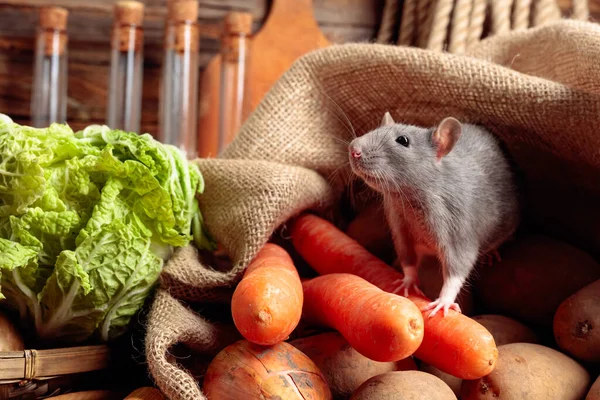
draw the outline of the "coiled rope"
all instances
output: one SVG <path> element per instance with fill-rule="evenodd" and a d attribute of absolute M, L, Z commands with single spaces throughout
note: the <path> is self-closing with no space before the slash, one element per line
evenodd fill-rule
<path fill-rule="evenodd" d="M 380 30 L 377 38 L 378 42 L 391 42 L 399 21 L 399 27 L 397 45 L 416 46 L 438 51 L 447 51 L 453 53 L 463 53 L 483 39 L 484 27 L 489 26 L 488 35 L 496 35 L 515 30 L 521 30 L 553 22 L 565 17 L 562 13 L 557 0 L 404 0 L 401 12 L 398 0 L 386 0 Z M 588 0 L 572 0 L 572 11 L 569 18 L 586 21 L 590 19 Z M 400 14 L 401 20 L 397 21 Z"/>

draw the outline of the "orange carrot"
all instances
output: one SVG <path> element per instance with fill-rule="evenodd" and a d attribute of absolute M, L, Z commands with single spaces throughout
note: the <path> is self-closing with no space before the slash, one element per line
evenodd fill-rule
<path fill-rule="evenodd" d="M 239 331 L 248 341 L 261 345 L 271 345 L 284 341 L 297 326 L 301 318 L 303 301 L 303 292 L 300 278 L 291 258 L 285 250 L 275 244 L 267 243 L 258 253 L 247 268 L 242 279 L 236 288 L 232 298 L 231 307 L 234 324 Z"/>
<path fill-rule="evenodd" d="M 291 224 L 291 234 L 293 245 L 300 255 L 321 275 L 336 273 L 350 273 L 361 277 L 385 291 L 392 292 L 398 286 L 397 282 L 403 279 L 402 273 L 391 267 L 370 253 L 363 247 L 328 221 L 314 215 L 304 214 Z M 463 379 L 477 379 L 490 373 L 495 367 L 498 355 L 498 351 L 491 333 L 480 324 L 463 314 L 450 310 L 445 317 L 441 313 L 431 318 L 424 311 L 424 340 L 414 356 L 447 373 Z M 413 293 L 407 297 L 421 309 L 432 301 L 427 298 Z"/>
<path fill-rule="evenodd" d="M 381 362 L 395 362 L 411 356 L 423 341 L 423 318 L 418 308 L 409 300 L 401 296 L 386 292 L 356 275 L 341 273 L 322 276 L 303 282 L 304 296 L 303 319 L 309 323 L 333 328 L 339 332 L 357 352 L 370 359 Z"/>

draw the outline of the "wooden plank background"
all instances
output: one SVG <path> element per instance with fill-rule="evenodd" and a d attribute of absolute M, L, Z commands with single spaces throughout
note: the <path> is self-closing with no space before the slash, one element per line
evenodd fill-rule
<path fill-rule="evenodd" d="M 112 7 L 115 0 L 2 0 L 0 4 L 0 112 L 10 115 L 16 122 L 29 123 L 31 89 L 33 69 L 33 46 L 38 6 L 52 4 L 65 7 L 70 11 L 68 23 L 69 44 L 68 49 L 68 123 L 76 130 L 93 123 L 104 123 L 110 62 L 110 32 L 112 24 Z M 315 17 L 327 37 L 334 42 L 363 41 L 371 40 L 376 34 L 383 7 L 383 0 L 314 0 Z M 142 0 L 146 5 L 144 25 L 144 72 L 142 131 L 155 134 L 157 125 L 159 79 L 163 53 L 162 44 L 166 0 Z M 236 10 L 252 12 L 254 19 L 253 31 L 257 31 L 265 20 L 269 5 L 268 0 L 200 0 L 199 22 L 201 31 L 200 56 L 201 69 L 219 49 L 218 39 L 220 22 L 228 10 Z"/>
<path fill-rule="evenodd" d="M 51 4 L 66 7 L 70 12 L 68 26 L 69 39 L 68 120 L 74 130 L 93 123 L 104 123 L 110 59 L 110 31 L 112 23 L 112 8 L 114 0 L 0 0 L 0 112 L 8 114 L 19 123 L 29 123 L 35 27 L 37 23 L 37 7 Z M 385 0 L 313 0 L 315 16 L 327 38 L 336 43 L 373 40 L 377 32 Z M 166 0 L 142 0 L 146 5 L 144 28 L 145 35 L 142 131 L 155 134 L 157 126 L 159 77 L 162 57 L 162 39 Z M 270 0 L 200 0 L 199 22 L 201 27 L 200 62 L 202 68 L 219 49 L 218 37 L 220 22 L 228 10 L 251 11 L 254 17 L 254 32 L 262 25 L 269 9 Z M 600 20 L 600 0 L 589 0 L 593 20 Z M 572 0 L 560 0 L 561 6 L 567 14 Z"/>

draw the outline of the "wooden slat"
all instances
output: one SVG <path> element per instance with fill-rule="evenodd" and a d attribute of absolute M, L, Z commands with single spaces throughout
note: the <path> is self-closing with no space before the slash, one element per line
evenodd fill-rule
<path fill-rule="evenodd" d="M 25 367 L 24 358 L 24 352 L 0 352 L 0 381 L 5 380 L 22 379 L 24 375 L 24 365 Z"/>
<path fill-rule="evenodd" d="M 108 346 L 99 345 L 97 346 L 83 346 L 68 348 L 41 350 L 37 350 L 35 369 L 35 377 L 46 377 L 63 375 L 93 371 L 104 369 L 110 367 L 110 363 L 114 360 L 114 354 Z M 25 379 L 25 357 L 24 352 L 0 352 L 0 384 L 3 380 L 20 379 Z"/>

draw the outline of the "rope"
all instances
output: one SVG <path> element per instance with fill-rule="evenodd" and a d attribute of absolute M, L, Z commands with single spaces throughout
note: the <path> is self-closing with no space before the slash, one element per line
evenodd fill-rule
<path fill-rule="evenodd" d="M 533 26 L 538 26 L 561 19 L 561 12 L 559 7 L 555 0 L 538 0 L 535 4 L 533 18 Z"/>
<path fill-rule="evenodd" d="M 397 0 L 386 0 L 383 12 L 381 24 L 376 40 L 376 42 L 381 43 L 391 43 L 393 39 L 394 31 L 394 26 L 397 18 L 397 14 L 399 9 Z"/>
<path fill-rule="evenodd" d="M 416 0 L 405 0 L 402 13 L 402 18 L 400 28 L 398 43 L 400 45 L 409 46 L 413 44 L 414 37 L 416 32 L 415 20 Z"/>
<path fill-rule="evenodd" d="M 472 5 L 472 0 L 457 0 L 454 10 L 454 13 L 451 28 L 451 33 L 449 47 L 449 52 L 454 53 L 464 53 L 467 46 L 467 39 L 469 31 L 469 21 Z"/>
<path fill-rule="evenodd" d="M 467 40 L 467 49 L 471 48 L 477 44 L 480 41 L 483 30 L 483 26 L 485 21 L 487 4 L 487 0 L 473 0 L 473 3 L 470 17 L 469 30 Z"/>
<path fill-rule="evenodd" d="M 492 19 L 491 34 L 501 34 L 510 31 L 510 13 L 512 0 L 495 0 L 491 2 L 492 6 Z"/>
<path fill-rule="evenodd" d="M 431 28 L 432 18 L 433 20 L 433 15 L 431 11 L 431 6 L 434 5 L 434 0 L 419 0 L 418 4 L 417 13 L 418 29 L 417 46 L 421 48 L 426 48 L 428 39 Z"/>
<path fill-rule="evenodd" d="M 438 0 L 435 9 L 435 13 L 432 22 L 432 29 L 428 41 L 428 48 L 437 51 L 443 51 L 448 27 L 453 6 L 453 0 Z"/>
<path fill-rule="evenodd" d="M 530 12 L 532 0 L 515 0 L 515 6 L 513 12 L 513 30 L 518 30 L 527 29 L 529 26 Z"/>
<path fill-rule="evenodd" d="M 37 350 L 24 350 L 24 359 L 25 363 L 24 368 L 24 380 L 33 380 L 36 376 L 36 362 Z"/>
<path fill-rule="evenodd" d="M 404 3 L 398 41 L 399 45 L 412 46 L 416 40 L 416 46 L 436 51 L 444 51 L 449 29 L 450 31 L 448 51 L 454 53 L 462 53 L 473 47 L 481 40 L 485 22 L 488 2 L 491 8 L 491 25 L 490 34 L 496 35 L 508 32 L 512 29 L 521 30 L 555 21 L 562 17 L 561 11 L 556 0 L 405 0 Z M 396 3 L 386 0 L 384 15 L 386 20 L 382 22 L 382 27 L 379 32 L 378 41 L 390 40 L 392 28 L 392 15 L 397 14 Z M 573 0 L 573 19 L 588 20 L 590 15 L 587 0 Z"/>
<path fill-rule="evenodd" d="M 573 13 L 572 18 L 575 19 L 584 21 L 588 21 L 590 16 L 589 13 L 588 0 L 573 0 Z"/>

